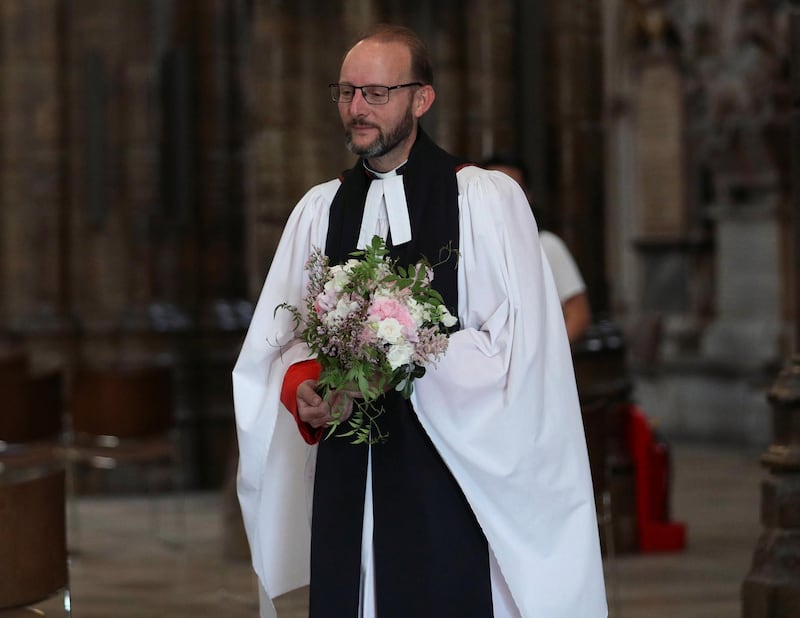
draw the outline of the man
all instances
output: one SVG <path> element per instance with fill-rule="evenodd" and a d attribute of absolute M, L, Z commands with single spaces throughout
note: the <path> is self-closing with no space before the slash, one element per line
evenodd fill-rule
<path fill-rule="evenodd" d="M 607 613 L 592 488 L 569 348 L 555 288 L 545 270 L 532 215 L 521 189 L 505 175 L 467 166 L 434 145 L 418 124 L 434 102 L 433 76 L 425 46 L 413 32 L 402 27 L 380 26 L 348 50 L 331 93 L 343 122 L 347 147 L 361 158 L 343 177 L 312 188 L 300 201 L 287 222 L 233 375 L 240 457 L 239 495 L 255 569 L 262 586 L 262 616 L 274 616 L 271 599 L 310 582 L 310 618 L 375 617 L 386 618 L 597 617 Z M 319 440 L 331 419 L 330 401 L 323 401 L 314 390 L 318 368 L 294 333 L 291 316 L 274 310 L 281 303 L 301 304 L 307 277 L 303 267 L 313 247 L 323 247 L 333 263 L 341 262 L 375 235 L 382 234 L 396 259 L 409 264 L 449 246 L 458 249 L 458 261 L 437 265 L 432 281 L 461 325 L 450 337 L 448 353 L 417 382 L 410 402 L 392 390 L 381 399 L 386 411 L 379 419 L 389 438 L 379 445 L 354 445 L 337 436 Z"/>
<path fill-rule="evenodd" d="M 591 310 L 584 281 L 574 260 L 563 240 L 553 233 L 546 230 L 539 230 L 540 242 L 552 270 L 563 313 L 569 341 L 573 343 L 582 338 L 591 324 Z M 527 168 L 521 160 L 515 157 L 501 153 L 497 153 L 486 159 L 481 166 L 488 169 L 500 171 L 510 176 L 522 187 L 531 203 L 528 185 Z"/>

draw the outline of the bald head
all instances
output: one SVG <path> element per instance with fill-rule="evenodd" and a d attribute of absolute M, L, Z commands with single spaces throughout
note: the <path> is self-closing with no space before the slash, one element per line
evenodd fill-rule
<path fill-rule="evenodd" d="M 433 85 L 433 73 L 432 64 L 427 47 L 422 39 L 412 30 L 403 26 L 388 24 L 379 24 L 364 34 L 348 52 L 363 42 L 396 43 L 401 45 L 407 49 L 409 56 L 409 73 L 412 80 L 420 82 L 424 84 Z"/>

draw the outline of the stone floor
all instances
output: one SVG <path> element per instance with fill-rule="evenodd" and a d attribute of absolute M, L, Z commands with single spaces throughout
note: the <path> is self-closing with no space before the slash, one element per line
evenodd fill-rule
<path fill-rule="evenodd" d="M 178 503 L 168 498 L 158 499 L 157 518 L 153 518 L 152 503 L 142 498 L 81 497 L 78 514 L 71 527 L 72 560 L 71 565 L 73 615 L 77 618 L 257 618 L 257 586 L 247 561 L 226 558 L 222 538 L 223 511 L 221 493 L 186 494 Z M 685 551 L 665 554 L 631 554 L 605 560 L 610 616 L 616 618 L 732 618 L 740 616 L 739 586 L 747 573 L 760 526 L 758 520 L 760 479 L 765 475 L 758 463 L 759 451 L 712 446 L 673 444 L 674 474 L 673 517 L 688 524 L 688 543 Z M 277 603 L 280 618 L 298 618 L 307 614 L 304 589 L 281 597 Z M 185 508 L 183 534 L 177 534 L 180 511 L 176 506 Z M 55 617 L 56 598 L 40 607 Z"/>

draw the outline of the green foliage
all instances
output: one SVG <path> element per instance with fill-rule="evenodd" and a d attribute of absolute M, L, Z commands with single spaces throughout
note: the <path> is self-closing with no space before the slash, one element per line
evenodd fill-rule
<path fill-rule="evenodd" d="M 353 398 L 352 415 L 346 420 L 349 430 L 339 433 L 345 404 L 338 405 L 330 412 L 333 418 L 326 436 L 336 435 L 350 439 L 353 444 L 382 442 L 389 436 L 380 429 L 378 419 L 385 411 L 379 400 L 388 390 L 395 389 L 405 398 L 412 396 L 414 380 L 426 374 L 424 364 L 433 361 L 446 350 L 449 328 L 455 320 L 446 309 L 441 294 L 432 287 L 433 268 L 426 260 L 404 267 L 388 257 L 389 251 L 381 237 L 375 235 L 367 249 L 350 253 L 351 259 L 345 265 L 329 267 L 327 257 L 316 248 L 308 260 L 309 285 L 304 301 L 304 310 L 284 302 L 275 308 L 290 311 L 297 336 L 306 343 L 322 367 L 316 390 L 327 401 L 335 401 L 337 392 Z M 398 321 L 389 326 L 390 319 L 377 308 L 371 315 L 371 301 L 378 307 L 388 299 L 400 306 L 404 321 L 403 329 L 413 328 L 414 339 L 405 339 L 407 332 L 397 341 L 383 329 L 394 328 L 394 338 L 398 337 Z M 456 253 L 447 247 L 445 260 Z"/>

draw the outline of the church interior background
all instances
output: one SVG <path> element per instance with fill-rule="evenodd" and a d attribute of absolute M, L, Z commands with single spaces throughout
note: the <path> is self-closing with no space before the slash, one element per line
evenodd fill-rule
<path fill-rule="evenodd" d="M 587 282 L 596 321 L 623 337 L 636 399 L 668 437 L 764 445 L 771 433 L 765 391 L 791 347 L 794 285 L 790 273 L 788 2 L 777 0 L 456 0 L 398 2 L 393 0 L 227 0 L 4 0 L 0 4 L 0 351 L 25 350 L 37 371 L 60 366 L 69 374 L 77 365 L 170 364 L 177 368 L 178 422 L 190 486 L 215 489 L 229 481 L 235 461 L 230 372 L 287 214 L 309 186 L 333 177 L 351 164 L 325 85 L 336 78 L 342 51 L 357 34 L 377 20 L 409 24 L 430 42 L 436 73 L 437 103 L 422 124 L 443 147 L 477 161 L 495 150 L 518 152 L 530 166 L 539 223 L 556 231 L 567 242 Z"/>

